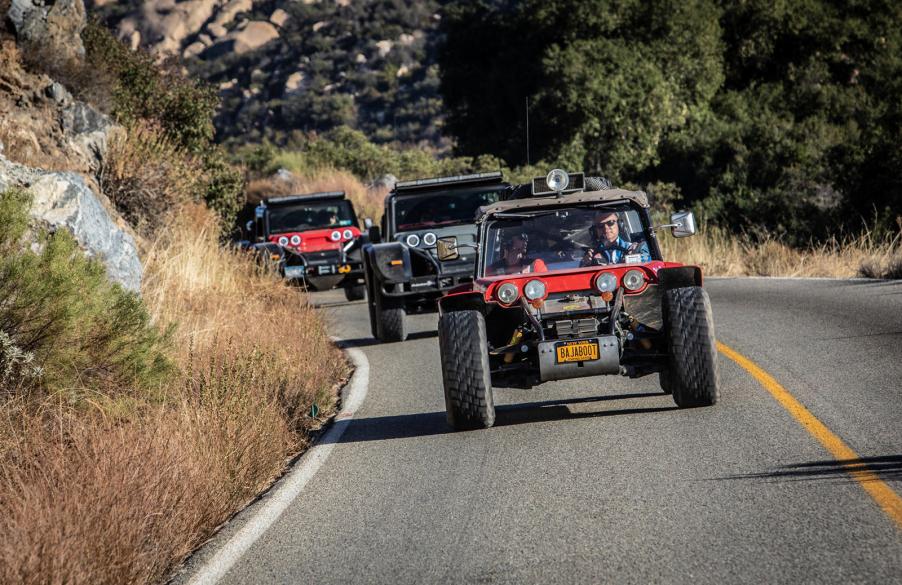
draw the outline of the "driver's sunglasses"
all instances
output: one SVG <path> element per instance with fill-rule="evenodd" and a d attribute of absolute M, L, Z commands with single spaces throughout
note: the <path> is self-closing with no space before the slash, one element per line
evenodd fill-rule
<path fill-rule="evenodd" d="M 613 220 L 604 221 L 596 223 L 595 226 L 598 227 L 604 226 L 613 227 L 617 222 L 617 220 Z"/>

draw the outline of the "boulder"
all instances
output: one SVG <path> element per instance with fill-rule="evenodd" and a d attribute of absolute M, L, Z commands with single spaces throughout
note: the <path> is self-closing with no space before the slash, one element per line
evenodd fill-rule
<path fill-rule="evenodd" d="M 51 58 L 63 61 L 79 60 L 84 57 L 85 51 L 81 36 L 86 24 L 86 12 L 83 0 L 12 0 L 6 17 L 12 24 L 19 42 L 26 46 L 38 48 Z"/>
<path fill-rule="evenodd" d="M 69 172 L 48 172 L 11 162 L 0 155 L 0 192 L 14 186 L 25 188 L 33 195 L 31 214 L 33 219 L 53 229 L 67 228 L 90 256 L 97 258 L 105 265 L 109 278 L 128 290 L 139 293 L 143 271 L 136 241 L 130 231 L 109 212 L 102 199 L 87 184 L 81 175 Z"/>

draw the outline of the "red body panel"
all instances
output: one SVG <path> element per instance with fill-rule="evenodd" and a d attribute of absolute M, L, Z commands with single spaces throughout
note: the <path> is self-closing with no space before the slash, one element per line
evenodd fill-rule
<path fill-rule="evenodd" d="M 293 249 L 301 253 L 308 252 L 315 252 L 331 250 L 338 250 L 348 242 L 361 236 L 361 232 L 355 225 L 338 228 L 316 229 L 297 232 L 292 232 L 276 234 L 269 237 L 270 241 L 278 244 L 280 238 L 284 237 L 288 238 L 289 242 L 285 247 Z M 290 243 L 291 237 L 295 235 L 299 236 L 301 240 L 300 246 L 295 246 Z M 353 238 L 345 239 L 342 234 L 347 230 L 351 231 Z M 336 241 L 332 240 L 331 236 L 334 232 L 338 232 L 342 236 Z"/>
<path fill-rule="evenodd" d="M 536 272 L 523 274 L 489 276 L 480 278 L 468 285 L 454 289 L 445 296 L 460 295 L 473 291 L 481 291 L 487 303 L 498 303 L 494 295 L 497 288 L 503 283 L 510 282 L 516 285 L 522 294 L 523 287 L 528 281 L 536 279 L 542 280 L 546 285 L 548 294 L 564 292 L 588 290 L 594 288 L 594 280 L 600 272 L 609 272 L 615 275 L 619 287 L 623 276 L 628 270 L 641 269 L 646 275 L 646 285 L 636 291 L 625 292 L 629 295 L 642 293 L 648 285 L 656 283 L 658 271 L 664 268 L 672 268 L 684 266 L 680 263 L 653 261 L 641 264 L 625 264 L 610 266 L 593 266 L 549 273 Z"/>

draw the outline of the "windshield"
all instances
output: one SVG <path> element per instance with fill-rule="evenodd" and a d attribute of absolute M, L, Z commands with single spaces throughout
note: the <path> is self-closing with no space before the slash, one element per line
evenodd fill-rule
<path fill-rule="evenodd" d="M 592 266 L 648 262 L 652 260 L 644 226 L 638 212 L 626 206 L 609 206 L 601 208 L 569 208 L 500 214 L 490 221 L 486 229 L 486 249 L 482 272 L 485 276 L 531 272 L 542 272 Z"/>
<path fill-rule="evenodd" d="M 307 230 L 311 229 L 341 227 L 354 225 L 354 215 L 350 203 L 346 200 L 313 202 L 293 205 L 269 207 L 269 224 L 270 232 L 274 234 Z"/>
<path fill-rule="evenodd" d="M 405 195 L 397 197 L 394 204 L 394 212 L 397 232 L 437 226 L 474 222 L 478 208 L 498 201 L 502 189 L 496 187 L 492 189 L 474 189 L 445 192 L 436 192 L 419 195 Z"/>

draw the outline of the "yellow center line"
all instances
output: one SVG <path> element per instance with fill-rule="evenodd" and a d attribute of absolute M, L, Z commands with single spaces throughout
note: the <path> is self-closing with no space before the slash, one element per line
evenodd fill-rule
<path fill-rule="evenodd" d="M 860 456 L 831 431 L 769 374 L 752 361 L 723 343 L 718 342 L 717 346 L 719 351 L 749 373 L 815 438 L 840 462 L 845 462 L 842 466 L 876 502 L 893 521 L 902 529 L 902 498 L 873 472 L 860 462 Z"/>

